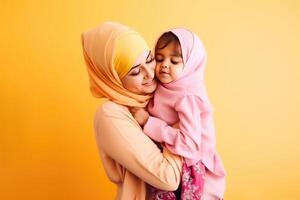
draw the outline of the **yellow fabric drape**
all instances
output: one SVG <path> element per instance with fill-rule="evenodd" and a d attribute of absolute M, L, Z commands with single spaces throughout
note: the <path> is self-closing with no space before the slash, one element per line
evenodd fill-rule
<path fill-rule="evenodd" d="M 89 76 L 91 93 L 96 97 L 100 99 L 100 103 L 110 100 L 122 105 L 136 107 L 145 107 L 152 95 L 141 95 L 133 93 L 123 87 L 121 80 L 130 70 L 137 58 L 143 53 L 150 50 L 147 44 L 140 34 L 128 27 L 114 22 L 106 22 L 99 26 L 82 33 L 82 42 L 84 58 L 86 63 Z"/>

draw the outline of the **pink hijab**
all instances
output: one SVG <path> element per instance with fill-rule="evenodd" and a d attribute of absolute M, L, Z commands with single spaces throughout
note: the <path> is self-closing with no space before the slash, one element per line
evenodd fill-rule
<path fill-rule="evenodd" d="M 169 31 L 176 35 L 180 42 L 182 54 L 183 59 L 184 67 L 183 71 L 179 78 L 169 83 L 165 84 L 161 83 L 161 84 L 165 89 L 170 90 L 170 92 L 174 91 L 178 92 L 182 91 L 183 92 L 188 90 L 189 94 L 195 95 L 200 97 L 206 104 L 207 108 L 212 109 L 211 105 L 209 101 L 204 83 L 204 73 L 205 67 L 207 60 L 207 55 L 204 47 L 199 37 L 194 33 L 187 29 L 183 28 L 176 28 L 169 30 Z"/>

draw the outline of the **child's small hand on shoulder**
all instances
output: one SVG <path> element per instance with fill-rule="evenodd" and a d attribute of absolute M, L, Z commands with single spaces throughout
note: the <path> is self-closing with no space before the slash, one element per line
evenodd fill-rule
<path fill-rule="evenodd" d="M 177 123 L 173 124 L 172 127 L 178 129 L 180 128 L 179 123 L 178 121 Z"/>
<path fill-rule="evenodd" d="M 142 126 L 144 126 L 146 123 L 149 117 L 149 113 L 143 108 L 133 107 L 129 109 L 131 113 L 137 122 Z"/>

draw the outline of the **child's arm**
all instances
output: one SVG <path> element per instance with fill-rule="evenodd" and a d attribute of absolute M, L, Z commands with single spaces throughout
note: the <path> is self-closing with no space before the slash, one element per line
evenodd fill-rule
<path fill-rule="evenodd" d="M 148 112 L 143 108 L 141 108 L 133 107 L 129 109 L 131 113 L 135 119 L 139 124 L 139 125 L 143 127 L 146 123 L 149 117 L 150 116 Z M 180 129 L 179 128 L 179 122 L 177 122 L 171 126 L 173 127 L 174 128 Z"/>
<path fill-rule="evenodd" d="M 203 130 L 202 127 L 201 111 L 200 108 L 203 103 L 198 97 L 194 96 L 185 96 L 176 103 L 175 109 L 178 113 L 179 119 L 179 129 L 174 128 L 170 126 L 162 120 L 158 118 L 150 116 L 144 126 L 144 133 L 154 140 L 160 142 L 164 142 L 170 151 L 177 154 L 190 159 L 193 159 L 199 156 L 199 152 L 201 147 L 201 135 Z"/>

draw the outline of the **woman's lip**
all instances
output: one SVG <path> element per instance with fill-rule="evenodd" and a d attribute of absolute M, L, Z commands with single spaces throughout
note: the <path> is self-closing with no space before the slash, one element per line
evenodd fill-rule
<path fill-rule="evenodd" d="M 144 85 L 148 86 L 152 85 L 154 81 L 152 79 L 150 82 L 149 80 L 146 84 L 145 82 Z"/>

